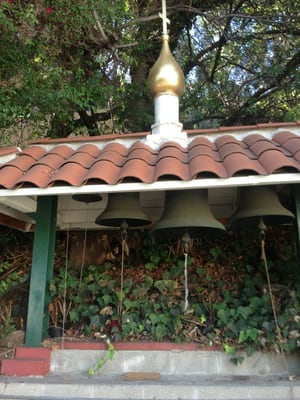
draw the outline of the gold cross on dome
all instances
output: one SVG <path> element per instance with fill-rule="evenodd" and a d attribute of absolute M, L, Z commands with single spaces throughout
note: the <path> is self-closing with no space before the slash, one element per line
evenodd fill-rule
<path fill-rule="evenodd" d="M 167 29 L 167 24 L 170 24 L 170 20 L 167 18 L 166 7 L 166 0 L 162 0 L 162 13 L 159 13 L 159 15 L 163 22 L 163 35 L 167 35 L 168 34 Z"/>

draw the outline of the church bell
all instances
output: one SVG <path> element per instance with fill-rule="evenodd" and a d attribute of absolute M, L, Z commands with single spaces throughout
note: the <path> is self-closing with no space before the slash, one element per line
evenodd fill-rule
<path fill-rule="evenodd" d="M 218 231 L 224 231 L 225 227 L 214 217 L 208 203 L 208 191 L 204 188 L 203 190 L 169 191 L 166 194 L 166 198 L 164 211 L 162 217 L 154 227 L 153 230 L 154 235 L 158 237 L 172 238 L 177 239 L 183 238 L 186 233 L 192 238 L 194 238 L 208 235 L 211 233 L 215 234 Z"/>
<path fill-rule="evenodd" d="M 290 223 L 295 218 L 293 213 L 283 206 L 280 201 L 277 193 L 274 187 L 268 186 L 263 187 L 259 186 L 257 187 L 244 187 L 240 189 L 240 204 L 238 209 L 231 218 L 231 226 L 234 228 L 239 228 L 243 226 L 258 226 L 259 222 L 263 219 L 263 222 L 267 225 L 280 225 Z"/>
<path fill-rule="evenodd" d="M 96 218 L 95 223 L 99 225 L 113 227 L 120 227 L 124 228 L 129 227 L 140 227 L 145 226 L 150 224 L 151 222 L 150 218 L 143 212 L 140 206 L 139 197 L 138 193 L 114 193 L 109 195 L 108 199 L 108 203 L 106 209 Z"/>

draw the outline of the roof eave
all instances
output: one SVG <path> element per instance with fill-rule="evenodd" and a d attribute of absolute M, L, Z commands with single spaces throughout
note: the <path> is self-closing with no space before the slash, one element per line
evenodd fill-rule
<path fill-rule="evenodd" d="M 110 193 L 133 192 L 161 191 L 174 190 L 183 190 L 207 188 L 205 189 L 232 187 L 270 185 L 300 184 L 300 173 L 279 173 L 265 176 L 257 175 L 252 175 L 233 177 L 224 179 L 220 178 L 201 178 L 188 181 L 174 180 L 157 181 L 149 184 L 140 182 L 120 183 L 115 185 L 103 184 L 96 184 L 77 187 L 71 186 L 56 186 L 44 188 L 39 188 L 33 187 L 29 188 L 9 189 L 0 189 L 0 203 L 5 201 L 5 197 L 34 196 L 44 196 L 98 193 Z"/>

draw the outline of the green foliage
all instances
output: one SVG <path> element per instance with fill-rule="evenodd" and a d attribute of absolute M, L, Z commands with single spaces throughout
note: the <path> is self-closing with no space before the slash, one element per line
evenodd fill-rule
<path fill-rule="evenodd" d="M 117 341 L 147 340 L 185 342 L 195 340 L 203 345 L 221 345 L 232 358 L 234 362 L 242 362 L 242 351 L 249 355 L 258 350 L 278 350 L 278 340 L 270 298 L 266 280 L 259 256 L 259 243 L 255 234 L 247 232 L 239 232 L 239 240 L 230 236 L 227 241 L 201 242 L 198 250 L 196 242 L 192 254 L 188 257 L 189 307 L 187 313 L 183 313 L 184 285 L 184 257 L 163 245 L 152 246 L 146 239 L 144 247 L 145 262 L 140 267 L 126 267 L 123 285 L 122 314 L 118 312 L 121 297 L 119 276 L 113 264 L 105 264 L 101 266 L 90 266 L 84 270 L 80 287 L 78 291 L 78 271 L 68 271 L 66 287 L 64 274 L 61 270 L 55 276 L 51 286 L 54 299 L 66 289 L 67 304 L 72 304 L 68 318 L 78 329 L 82 329 L 85 335 L 101 334 L 106 335 Z M 269 251 L 274 254 L 270 259 L 270 272 L 278 309 L 278 319 L 282 333 L 283 346 L 286 351 L 293 351 L 299 346 L 300 328 L 300 288 L 294 278 L 294 265 L 296 260 L 290 232 L 274 233 L 269 242 Z"/>
<path fill-rule="evenodd" d="M 0 64 L 0 125 L 2 142 L 22 142 L 28 136 L 67 137 L 70 133 L 90 135 L 122 131 L 147 131 L 153 122 L 153 106 L 146 85 L 147 74 L 159 55 L 161 26 L 157 2 L 78 0 L 70 5 L 69 0 L 58 0 L 49 4 L 44 0 L 12 1 L 2 0 L 0 4 L 1 45 Z M 172 19 L 169 27 L 171 48 L 183 69 L 186 79 L 186 92 L 181 101 L 181 119 L 185 124 L 186 128 L 243 124 L 280 120 L 299 119 L 299 39 L 298 26 L 300 1 L 242 1 L 223 2 L 216 0 L 204 3 L 194 0 L 192 13 L 180 3 L 172 5 Z"/>
<path fill-rule="evenodd" d="M 88 373 L 90 375 L 94 375 L 104 366 L 106 362 L 113 359 L 115 352 L 115 350 L 113 344 L 108 340 L 107 342 L 108 348 L 104 357 L 100 357 L 97 362 L 94 366 L 89 368 Z"/>
<path fill-rule="evenodd" d="M 273 228 L 268 234 L 266 249 L 278 323 L 281 331 L 281 337 L 278 337 L 265 272 L 260 259 L 260 244 L 256 233 L 248 232 L 231 233 L 227 238 L 195 241 L 188 258 L 189 309 L 183 313 L 184 299 L 184 258 L 181 252 L 177 253 L 176 246 L 160 244 L 153 245 L 146 236 L 143 248 L 144 261 L 139 265 L 124 267 L 123 291 L 121 294 L 120 269 L 119 260 L 99 266 L 88 266 L 83 269 L 82 275 L 78 269 L 68 268 L 67 276 L 60 260 L 49 286 L 51 297 L 49 312 L 54 324 L 64 319 L 70 324 L 70 331 L 85 337 L 106 336 L 115 341 L 152 341 L 195 342 L 202 346 L 220 345 L 236 363 L 241 362 L 245 352 L 249 355 L 258 350 L 265 351 L 278 351 L 279 344 L 287 351 L 291 352 L 298 348 L 300 343 L 300 288 L 297 273 L 298 261 L 295 250 L 296 234 L 292 228 L 280 229 Z M 19 268 L 13 269 L 7 260 L 0 265 L 1 284 L 0 301 L 1 299 L 0 317 L 6 323 L 0 324 L 7 329 L 13 328 L 16 313 L 12 310 L 18 306 L 15 297 L 16 290 L 28 279 L 27 272 L 21 272 Z M 111 348 L 105 358 L 97 363 L 95 373 L 112 354 Z M 122 297 L 122 309 L 120 313 L 120 301 Z"/>

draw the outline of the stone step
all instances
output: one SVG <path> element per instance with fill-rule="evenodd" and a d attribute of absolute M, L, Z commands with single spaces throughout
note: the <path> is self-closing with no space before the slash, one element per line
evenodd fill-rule
<path fill-rule="evenodd" d="M 7 376 L 45 376 L 49 374 L 50 368 L 50 364 L 49 360 L 37 359 L 32 359 L 26 358 L 22 359 L 18 358 L 19 359 L 8 359 L 2 360 L 1 367 L 1 374 Z"/>
<path fill-rule="evenodd" d="M 209 400 L 240 400 L 244 399 L 261 400 L 288 400 L 300 400 L 300 380 L 290 381 L 286 378 L 270 377 L 266 378 L 256 377 L 212 377 L 208 379 L 201 379 L 197 376 L 173 376 L 161 375 L 160 380 L 124 380 L 122 375 L 85 377 L 81 375 L 73 375 L 55 376 L 51 375 L 43 378 L 10 378 L 0 377 L 0 399 L 8 399 L 21 400 L 30 399 L 59 400 L 63 399 L 78 400 L 96 399 L 103 400 L 148 400 L 152 399 L 161 400 L 187 400 L 198 399 Z"/>
<path fill-rule="evenodd" d="M 26 347 L 21 348 L 16 348 L 15 359 L 3 359 L 1 362 L 1 374 L 7 376 L 45 376 L 49 374 L 50 370 L 50 357 L 51 353 L 50 349 L 44 348 Z"/>
<path fill-rule="evenodd" d="M 115 353 L 112 359 L 107 361 L 101 369 L 99 373 L 102 375 L 120 375 L 129 372 L 138 372 L 159 373 L 163 375 L 176 376 L 183 376 L 196 375 L 200 377 L 221 376 L 281 376 L 296 375 L 300 373 L 300 361 L 299 354 L 289 355 L 283 360 L 280 354 L 255 352 L 251 357 L 244 356 L 244 361 L 236 365 L 231 361 L 231 357 L 223 351 L 207 351 L 196 348 L 182 347 L 178 346 L 164 351 L 163 347 L 152 346 L 151 350 L 147 350 L 147 347 L 135 347 L 132 345 L 126 348 L 119 348 L 116 344 Z M 62 349 L 51 352 L 51 374 L 57 375 L 62 374 L 79 374 L 84 373 L 97 364 L 99 358 L 105 358 L 106 354 L 106 350 L 97 350 L 96 348 L 84 350 Z"/>

